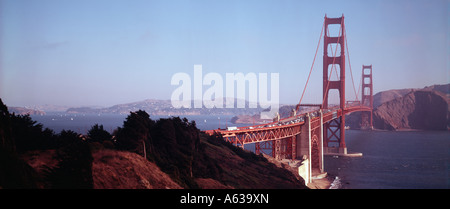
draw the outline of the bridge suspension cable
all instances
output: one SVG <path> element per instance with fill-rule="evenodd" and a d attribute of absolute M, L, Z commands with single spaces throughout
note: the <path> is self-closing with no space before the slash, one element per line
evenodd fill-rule
<path fill-rule="evenodd" d="M 316 59 L 317 53 L 319 49 L 323 33 L 325 25 L 325 23 L 324 21 L 320 35 L 318 44 L 316 50 L 314 58 L 311 66 L 307 80 L 304 88 L 299 102 L 297 106 L 296 107 L 296 112 L 298 112 L 304 95 L 305 93 L 306 88 L 308 84 L 314 65 Z"/>
<path fill-rule="evenodd" d="M 347 54 L 349 65 L 351 77 L 352 82 L 355 95 L 356 99 L 356 101 L 358 101 L 359 87 L 358 90 L 358 94 L 356 90 L 354 81 L 353 76 L 351 65 L 349 53 L 348 44 L 346 33 L 346 30 L 344 34 L 345 40 L 345 42 Z M 344 23 L 343 23 L 344 25 L 346 24 Z"/>
<path fill-rule="evenodd" d="M 358 86 L 358 92 L 356 89 L 350 60 L 349 51 L 346 34 L 345 28 L 343 32 L 341 29 L 343 25 L 341 25 L 339 29 L 338 41 L 338 43 L 341 37 L 341 31 L 342 31 L 342 35 L 345 40 L 345 46 L 340 46 L 346 48 L 349 65 L 352 82 L 352 86 L 354 91 L 356 100 L 358 100 L 358 96 L 361 88 L 361 80 L 359 85 Z M 298 104 L 296 108 L 296 111 L 298 111 L 300 106 L 302 103 L 305 92 L 308 85 L 315 62 L 320 45 L 324 30 L 325 26 L 325 22 L 324 21 L 322 28 L 319 39 L 314 58 L 309 72 L 307 80 L 300 99 Z M 338 47 L 336 47 L 333 51 L 333 46 L 329 44 L 331 53 L 334 58 L 333 59 L 332 67 L 330 71 L 330 75 L 328 76 L 328 80 L 326 90 L 327 93 L 329 89 L 329 86 L 333 72 L 334 71 L 335 71 L 337 79 L 339 80 L 339 76 L 335 63 L 337 51 Z M 324 95 L 322 99 L 322 107 L 326 96 Z M 328 34 L 329 32 L 329 28 L 327 28 Z"/>
<path fill-rule="evenodd" d="M 362 77 L 361 75 L 360 80 L 358 86 L 357 96 L 358 94 L 359 96 L 360 91 L 362 88 Z"/>

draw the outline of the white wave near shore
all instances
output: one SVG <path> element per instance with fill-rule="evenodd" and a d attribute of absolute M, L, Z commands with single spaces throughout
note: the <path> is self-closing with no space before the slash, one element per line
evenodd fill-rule
<path fill-rule="evenodd" d="M 328 188 L 331 189 L 339 189 L 343 186 L 342 185 L 340 178 L 337 176 L 336 176 L 333 182 L 332 182 L 330 187 Z"/>

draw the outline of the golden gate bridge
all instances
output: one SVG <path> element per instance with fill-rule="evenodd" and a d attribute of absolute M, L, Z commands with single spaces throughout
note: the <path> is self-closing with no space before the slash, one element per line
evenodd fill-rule
<path fill-rule="evenodd" d="M 372 71 L 372 65 L 363 65 L 361 80 L 361 97 L 359 101 L 354 82 L 350 63 L 349 65 L 352 83 L 356 98 L 356 101 L 345 101 L 345 59 L 348 54 L 348 48 L 343 14 L 340 18 L 329 18 L 325 15 L 321 33 L 311 68 L 299 102 L 290 117 L 274 119 L 271 123 L 235 128 L 234 130 L 220 129 L 204 131 L 209 134 L 220 134 L 226 141 L 243 148 L 247 144 L 255 144 L 255 154 L 266 153 L 277 159 L 300 159 L 305 155 L 309 161 L 309 171 L 317 170 L 324 173 L 323 156 L 328 154 L 337 155 L 348 155 L 345 139 L 345 116 L 353 112 L 361 112 L 361 129 L 372 129 L 373 92 Z M 303 104 L 302 102 L 314 65 L 322 38 L 323 34 L 323 95 L 321 104 Z M 339 105 L 330 105 L 328 101 L 329 93 L 333 88 L 339 92 Z M 339 25 L 339 36 L 330 36 L 329 25 Z M 331 53 L 327 52 L 331 43 L 336 45 L 334 52 L 332 48 Z M 339 75 L 336 80 L 331 80 L 332 71 Z M 311 107 L 306 111 L 299 111 L 301 107 Z M 340 47 L 340 55 L 336 54 Z M 339 66 L 339 73 L 336 67 Z"/>

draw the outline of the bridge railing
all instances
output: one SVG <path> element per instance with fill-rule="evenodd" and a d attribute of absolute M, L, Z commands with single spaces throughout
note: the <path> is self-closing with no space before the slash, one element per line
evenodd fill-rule
<path fill-rule="evenodd" d="M 226 133 L 232 133 L 246 131 L 252 130 L 253 131 L 259 131 L 265 129 L 269 129 L 287 126 L 298 125 L 303 124 L 306 120 L 306 115 L 309 114 L 311 118 L 315 118 L 320 116 L 319 110 L 309 110 L 311 111 L 302 112 L 299 114 L 289 117 L 280 119 L 279 121 L 275 121 L 270 123 L 240 127 L 235 128 L 237 129 L 231 130 L 224 129 L 210 130 L 206 132 L 211 134 L 215 131 L 218 131 L 225 134 Z"/>
<path fill-rule="evenodd" d="M 353 106 L 361 106 L 361 101 L 347 101 L 346 103 L 346 107 Z"/>
<path fill-rule="evenodd" d="M 306 114 L 300 114 L 302 115 L 298 115 L 286 118 L 280 119 L 280 121 L 276 121 L 269 123 L 254 125 L 241 127 L 237 127 L 235 130 L 219 129 L 215 130 L 225 133 L 230 132 L 245 131 L 252 130 L 257 131 L 262 129 L 275 128 L 281 126 L 286 126 L 301 123 L 305 121 Z"/>
<path fill-rule="evenodd" d="M 232 130 L 223 129 L 209 130 L 205 132 L 211 134 L 215 131 L 223 133 L 233 133 L 247 131 L 251 130 L 252 131 L 260 131 L 266 129 L 272 129 L 274 128 L 292 125 L 299 125 L 303 124 L 306 120 L 306 116 L 308 113 L 312 120 L 313 119 L 320 116 L 320 110 L 310 110 L 302 112 L 293 116 L 288 117 L 269 123 L 247 126 L 242 127 L 238 127 Z M 370 107 L 362 105 L 360 101 L 346 101 L 346 111 L 343 113 L 340 111 L 341 109 L 339 105 L 335 105 L 331 106 L 327 109 L 322 109 L 322 113 L 324 117 L 324 121 L 328 121 L 328 119 L 333 119 L 339 117 L 343 114 L 347 114 L 347 113 L 357 111 L 361 111 L 361 109 L 365 109 L 369 110 Z"/>

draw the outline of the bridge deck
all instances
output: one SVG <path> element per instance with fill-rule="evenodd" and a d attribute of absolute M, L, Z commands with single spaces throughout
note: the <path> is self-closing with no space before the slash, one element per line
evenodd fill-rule
<path fill-rule="evenodd" d="M 300 134 L 301 126 L 303 126 L 307 120 L 307 114 L 311 119 L 311 129 L 313 130 L 320 127 L 320 110 L 306 112 L 295 116 L 279 119 L 281 120 L 264 124 L 242 127 L 240 127 L 235 130 L 225 130 L 221 129 L 211 130 L 204 131 L 211 135 L 215 132 L 221 134 L 225 140 L 237 145 L 243 146 L 244 144 L 268 141 L 281 139 L 291 137 Z M 347 105 L 343 112 L 339 107 L 322 110 L 323 118 L 323 124 L 342 116 L 342 114 L 347 114 L 359 111 L 371 111 L 371 108 L 366 106 L 356 105 L 353 106 Z"/>

